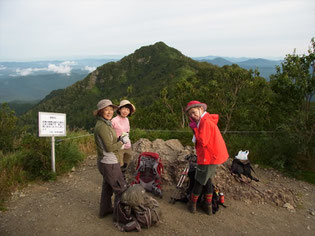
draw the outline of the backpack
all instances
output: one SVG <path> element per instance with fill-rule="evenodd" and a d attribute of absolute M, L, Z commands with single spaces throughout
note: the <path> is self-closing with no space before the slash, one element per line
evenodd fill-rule
<path fill-rule="evenodd" d="M 187 203 L 189 200 L 194 186 L 195 180 L 195 176 L 197 164 L 196 162 L 198 157 L 194 156 L 196 157 L 191 157 L 191 159 L 189 163 L 189 169 L 187 173 L 187 175 L 189 179 L 189 183 L 179 199 L 176 199 L 176 200 Z M 224 204 L 224 197 L 223 193 L 219 190 L 219 188 L 212 184 L 213 191 L 212 204 L 212 214 L 214 214 L 218 211 L 220 206 L 226 207 Z M 204 201 L 204 193 L 201 193 L 200 197 L 198 199 L 198 205 L 202 205 Z"/>
<path fill-rule="evenodd" d="M 121 231 L 127 232 L 134 231 L 141 231 L 141 228 L 148 228 L 159 223 L 161 214 L 160 208 L 158 202 L 153 198 L 149 196 L 145 193 L 145 189 L 141 185 L 137 184 L 136 185 L 130 186 L 122 195 L 119 201 L 115 205 L 114 212 L 114 216 L 116 223 L 116 227 Z"/>
<path fill-rule="evenodd" d="M 222 192 L 215 186 L 213 184 L 213 189 L 212 206 L 212 214 L 215 214 L 219 209 L 219 207 L 220 205 L 224 207 L 225 208 L 227 207 L 224 204 L 224 196 Z"/>
<path fill-rule="evenodd" d="M 146 191 L 151 192 L 157 196 L 162 197 L 162 191 L 161 186 L 162 182 L 161 179 L 161 175 L 163 171 L 163 166 L 160 158 L 158 154 L 157 153 L 149 152 L 143 152 L 139 155 L 138 160 L 138 164 L 137 162 L 135 181 L 131 184 L 139 184 L 143 186 Z"/>
<path fill-rule="evenodd" d="M 231 172 L 237 176 L 237 177 L 242 178 L 241 175 L 243 175 L 257 182 L 259 181 L 259 180 L 251 175 L 251 170 L 256 174 L 250 163 L 250 162 L 247 156 L 248 156 L 249 151 L 244 151 L 243 153 L 242 149 L 234 159 L 233 159 L 231 167 Z"/>

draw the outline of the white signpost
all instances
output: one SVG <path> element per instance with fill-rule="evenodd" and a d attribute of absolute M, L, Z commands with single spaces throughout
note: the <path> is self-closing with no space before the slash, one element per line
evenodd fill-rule
<path fill-rule="evenodd" d="M 62 113 L 54 113 L 40 112 L 39 111 L 38 116 L 39 137 L 51 137 L 51 145 L 52 149 L 51 151 L 52 167 L 52 171 L 55 172 L 55 136 L 66 136 L 66 114 Z"/>

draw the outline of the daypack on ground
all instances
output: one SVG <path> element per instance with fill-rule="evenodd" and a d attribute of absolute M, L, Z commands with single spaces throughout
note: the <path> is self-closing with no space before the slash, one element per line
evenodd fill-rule
<path fill-rule="evenodd" d="M 136 173 L 135 180 L 132 184 L 139 184 L 143 186 L 145 190 L 146 190 L 160 197 L 162 197 L 162 191 L 161 186 L 162 182 L 161 179 L 161 175 L 163 170 L 163 166 L 160 158 L 158 154 L 157 153 L 149 152 L 143 152 L 139 155 L 138 159 L 138 163 L 136 169 Z"/>
<path fill-rule="evenodd" d="M 124 231 L 128 232 L 133 231 L 139 231 L 143 228 L 148 228 L 159 223 L 161 215 L 161 211 L 158 202 L 153 198 L 147 195 L 144 188 L 141 185 L 137 184 L 136 185 L 130 186 L 122 195 L 120 199 L 115 206 L 114 211 L 114 217 L 116 222 L 116 226 L 120 231 Z"/>
<path fill-rule="evenodd" d="M 255 173 L 254 169 L 252 167 L 248 158 L 248 155 L 249 151 L 244 151 L 243 153 L 242 149 L 234 159 L 233 159 L 231 167 L 231 172 L 240 178 L 242 178 L 241 175 L 243 175 L 257 182 L 259 181 L 259 180 L 251 175 L 251 169 Z"/>

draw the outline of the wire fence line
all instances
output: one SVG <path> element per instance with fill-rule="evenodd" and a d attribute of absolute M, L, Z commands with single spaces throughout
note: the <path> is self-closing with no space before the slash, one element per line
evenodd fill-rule
<path fill-rule="evenodd" d="M 55 143 L 56 142 L 61 142 L 67 140 L 75 139 L 85 137 L 95 135 L 93 134 L 85 134 L 87 135 L 74 136 L 76 137 L 62 138 L 56 139 Z"/>
<path fill-rule="evenodd" d="M 272 133 L 277 133 L 274 131 L 227 131 L 224 133 L 237 134 L 255 134 L 255 133 L 259 134 L 259 133 L 263 134 L 267 133 L 271 134 Z M 151 132 L 165 132 L 182 133 L 190 133 L 193 131 L 187 130 L 159 130 L 141 129 L 137 129 L 138 131 Z M 86 137 L 94 135 L 95 134 L 91 133 L 89 134 L 83 135 L 66 138 L 62 138 L 56 139 L 55 143 L 56 142 L 60 142 L 68 140 L 82 138 L 82 137 Z M 222 133 L 225 131 L 219 131 Z"/>
<path fill-rule="evenodd" d="M 140 131 L 155 132 L 170 132 L 185 133 L 189 133 L 193 131 L 177 130 L 146 130 L 141 129 Z M 275 133 L 275 131 L 225 131 L 226 134 L 227 133 Z M 221 130 L 220 132 L 223 133 L 224 131 Z"/>

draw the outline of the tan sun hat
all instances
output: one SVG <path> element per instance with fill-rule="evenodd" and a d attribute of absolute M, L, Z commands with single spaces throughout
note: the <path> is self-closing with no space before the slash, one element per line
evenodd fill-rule
<path fill-rule="evenodd" d="M 111 100 L 107 99 L 102 99 L 104 100 L 100 100 L 97 104 L 97 110 L 94 110 L 93 112 L 94 116 L 96 116 L 100 110 L 101 110 L 109 106 L 112 106 L 114 109 L 115 112 L 118 108 L 116 105 L 112 104 Z"/>
<path fill-rule="evenodd" d="M 120 110 L 121 108 L 126 106 L 127 107 L 130 109 L 130 114 L 127 116 L 131 116 L 136 110 L 135 106 L 129 101 L 127 100 L 122 100 L 120 103 L 120 104 L 118 108 L 117 112 L 120 116 Z"/>

